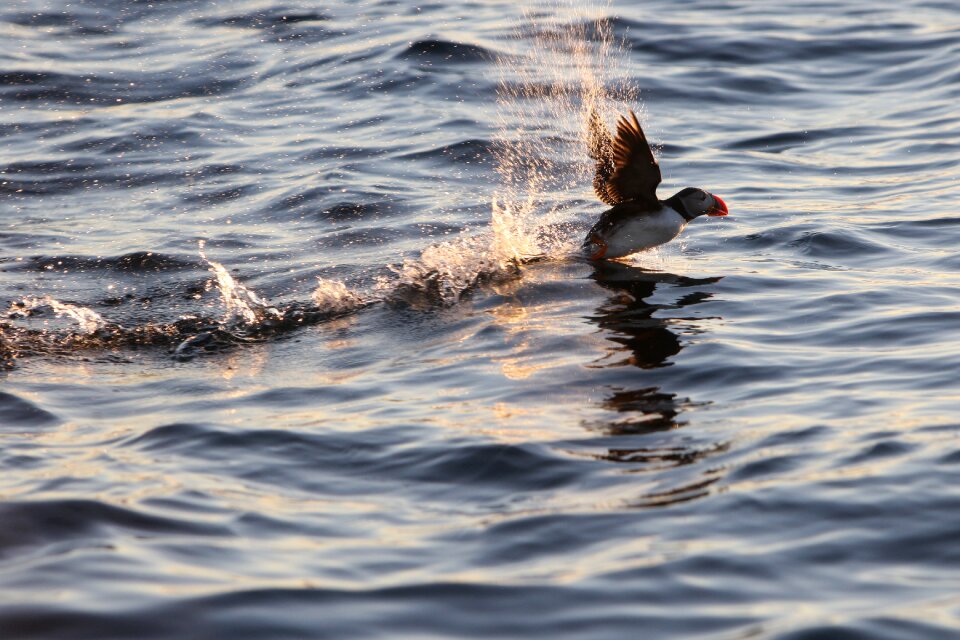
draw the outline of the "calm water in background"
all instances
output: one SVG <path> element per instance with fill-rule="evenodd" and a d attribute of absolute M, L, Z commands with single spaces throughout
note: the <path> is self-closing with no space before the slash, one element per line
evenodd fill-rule
<path fill-rule="evenodd" d="M 0 375 L 0 634 L 5 638 L 291 638 L 452 637 L 955 638 L 960 632 L 960 390 L 960 213 L 960 10 L 954 2 L 625 2 L 594 10 L 495 1 L 463 3 L 214 1 L 15 0 L 0 8 L 0 302 L 9 313 L 0 344 L 9 369 Z M 576 106 L 586 90 L 639 87 L 639 99 L 607 106 L 642 108 L 648 136 L 662 145 L 663 197 L 688 184 L 718 192 L 731 207 L 730 219 L 697 219 L 677 243 L 629 262 L 592 266 L 568 254 L 604 206 L 593 199 Z M 269 305 L 313 313 L 301 328 L 256 332 L 270 321 Z M 161 335 L 149 347 L 94 338 L 117 325 Z M 235 338 L 221 349 L 170 353 L 197 332 Z M 512 242 L 548 255 L 516 272 L 501 260 Z"/>

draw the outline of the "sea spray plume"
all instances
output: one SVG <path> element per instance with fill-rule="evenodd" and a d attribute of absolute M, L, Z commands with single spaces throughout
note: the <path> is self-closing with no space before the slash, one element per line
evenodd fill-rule
<path fill-rule="evenodd" d="M 627 58 L 624 46 L 614 38 L 612 24 L 605 16 L 607 8 L 563 2 L 543 6 L 526 12 L 524 22 L 517 30 L 517 41 L 525 46 L 520 55 L 503 56 L 498 62 L 500 77 L 498 96 L 497 170 L 502 185 L 494 200 L 502 203 L 519 222 L 510 228 L 525 235 L 522 243 L 530 254 L 557 255 L 574 250 L 569 236 L 574 226 L 569 218 L 571 207 L 561 204 L 583 196 L 585 182 L 591 177 L 593 166 L 581 151 L 590 139 L 590 114 L 606 115 L 619 111 L 622 104 L 636 103 L 638 91 L 627 79 L 623 66 Z M 549 207 L 543 203 L 561 203 Z"/>
<path fill-rule="evenodd" d="M 567 203 L 583 194 L 583 186 L 593 167 L 581 150 L 589 138 L 590 113 L 614 113 L 623 104 L 636 102 L 636 91 L 623 78 L 621 63 L 626 57 L 623 49 L 614 39 L 611 25 L 598 9 L 569 4 L 547 6 L 544 11 L 528 11 L 515 36 L 522 50 L 500 57 L 495 158 L 500 185 L 491 198 L 490 231 L 477 234 L 467 234 L 426 247 L 419 256 L 388 267 L 393 275 L 378 279 L 376 291 L 384 299 L 432 301 L 443 305 L 454 304 L 480 283 L 517 277 L 520 265 L 531 259 L 572 254 L 579 249 Z"/>
<path fill-rule="evenodd" d="M 509 266 L 513 266 L 536 255 L 538 248 L 526 226 L 527 218 L 514 211 L 508 202 L 501 206 L 494 195 L 491 212 L 491 227 L 493 235 L 492 252 L 499 260 L 498 268 L 504 269 Z M 532 209 L 532 202 L 528 201 L 520 211 Z"/>

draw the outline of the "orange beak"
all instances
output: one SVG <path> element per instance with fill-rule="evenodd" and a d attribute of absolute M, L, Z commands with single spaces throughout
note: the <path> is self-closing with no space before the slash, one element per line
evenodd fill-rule
<path fill-rule="evenodd" d="M 709 210 L 706 215 L 713 217 L 727 216 L 729 213 L 727 206 L 723 200 L 718 196 L 711 194 L 717 204 Z"/>

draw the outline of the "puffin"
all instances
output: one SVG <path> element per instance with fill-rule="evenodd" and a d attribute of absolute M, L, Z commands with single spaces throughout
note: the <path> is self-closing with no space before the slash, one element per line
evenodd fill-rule
<path fill-rule="evenodd" d="M 630 109 L 629 117 L 621 115 L 617 123 L 616 136 L 613 140 L 600 115 L 594 109 L 589 116 L 589 155 L 597 163 L 592 187 L 599 199 L 610 206 L 589 231 L 583 243 L 583 249 L 591 260 L 614 259 L 667 243 L 678 235 L 690 221 L 700 216 L 728 216 L 727 204 L 719 197 L 700 188 L 685 188 L 666 200 L 660 200 L 655 193 L 662 179 L 660 169 L 634 112 Z"/>

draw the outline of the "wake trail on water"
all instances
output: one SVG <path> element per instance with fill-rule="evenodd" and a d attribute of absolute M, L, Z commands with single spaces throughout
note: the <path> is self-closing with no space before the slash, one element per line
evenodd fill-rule
<path fill-rule="evenodd" d="M 355 311 L 373 302 L 349 291 L 344 284 L 336 281 L 321 281 L 314 292 L 312 303 L 293 303 L 285 305 L 273 305 L 233 278 L 222 264 L 209 259 L 202 241 L 199 246 L 200 257 L 215 277 L 215 283 L 224 311 L 218 319 L 190 314 L 168 323 L 150 323 L 129 327 L 107 319 L 88 307 L 59 301 L 51 297 L 28 297 L 14 303 L 0 318 L 0 367 L 12 369 L 17 358 L 32 355 L 70 355 L 79 351 L 128 349 L 139 347 L 168 347 L 176 360 L 184 360 L 246 342 L 256 342 Z"/>
<path fill-rule="evenodd" d="M 199 256 L 213 275 L 223 308 L 221 317 L 184 316 L 173 322 L 126 327 L 82 306 L 53 299 L 29 297 L 14 303 L 0 319 L 0 366 L 12 367 L 17 356 L 70 354 L 78 350 L 161 346 L 169 348 L 174 358 L 182 361 L 240 343 L 266 340 L 279 334 L 354 312 L 374 304 L 396 302 L 453 305 L 481 284 L 519 277 L 523 266 L 531 261 L 565 259 L 580 254 L 576 205 L 588 196 L 594 167 L 587 154 L 589 119 L 594 112 L 607 119 L 623 111 L 624 104 L 637 104 L 638 90 L 625 78 L 626 49 L 615 40 L 611 23 L 597 10 L 564 2 L 528 11 L 515 36 L 517 49 L 496 62 L 499 73 L 495 165 L 500 184 L 491 199 L 490 225 L 487 230 L 429 245 L 419 255 L 388 266 L 369 291 L 355 290 L 343 281 L 319 278 L 309 303 L 273 304 L 234 278 L 222 264 L 206 257 L 204 240 L 199 243 Z"/>

